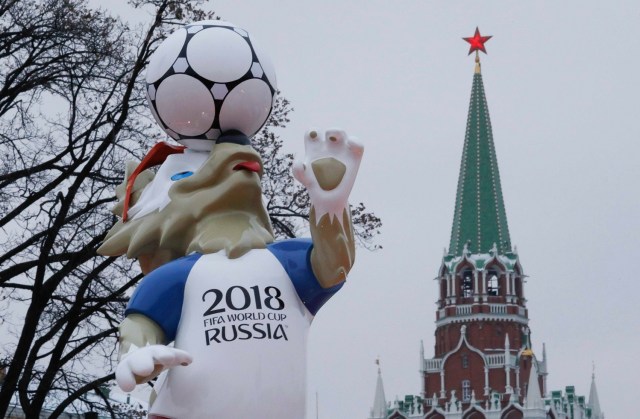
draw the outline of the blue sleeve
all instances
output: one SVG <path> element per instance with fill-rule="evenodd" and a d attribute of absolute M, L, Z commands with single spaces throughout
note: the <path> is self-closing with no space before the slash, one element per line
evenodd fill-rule
<path fill-rule="evenodd" d="M 276 242 L 268 245 L 268 248 L 280 262 L 289 276 L 299 297 L 309 311 L 314 315 L 318 312 L 321 307 L 343 286 L 344 282 L 329 288 L 323 288 L 315 276 L 312 269 L 310 257 L 313 246 L 310 239 L 292 239 Z"/>
<path fill-rule="evenodd" d="M 158 324 L 163 331 L 168 342 L 175 340 L 177 330 L 181 315 L 186 281 L 190 271 L 201 254 L 192 254 L 161 266 L 145 276 L 134 292 L 128 304 L 125 315 L 136 314 L 144 315 Z"/>

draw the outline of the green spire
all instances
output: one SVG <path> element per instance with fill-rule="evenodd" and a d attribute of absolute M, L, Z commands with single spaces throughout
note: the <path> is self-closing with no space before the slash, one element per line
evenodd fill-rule
<path fill-rule="evenodd" d="M 457 190 L 455 210 L 449 249 L 449 254 L 457 256 L 462 255 L 465 243 L 468 243 L 468 251 L 475 254 L 489 252 L 496 243 L 498 254 L 504 254 L 511 251 L 511 245 L 503 199 L 497 162 L 488 108 L 485 95 L 479 61 L 477 61 L 473 82 L 463 151 Z"/>

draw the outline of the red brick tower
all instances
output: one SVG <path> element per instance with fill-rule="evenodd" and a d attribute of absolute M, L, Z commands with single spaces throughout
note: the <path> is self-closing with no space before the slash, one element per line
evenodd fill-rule
<path fill-rule="evenodd" d="M 437 418 L 443 416 L 435 410 L 451 412 L 469 412 L 473 418 L 474 406 L 482 407 L 485 411 L 499 409 L 508 417 L 523 418 L 522 404 L 527 396 L 532 363 L 536 363 L 537 382 L 540 390 L 538 398 L 546 394 L 546 355 L 537 361 L 531 349 L 530 334 L 524 289 L 524 274 L 516 251 L 511 245 L 490 121 L 478 55 L 476 50 L 476 62 L 458 185 L 450 245 L 437 276 L 439 295 L 437 303 L 435 341 L 435 357 L 426 360 L 421 353 L 421 371 L 423 375 L 426 418 Z M 485 417 L 482 413 L 478 410 L 478 417 Z"/>

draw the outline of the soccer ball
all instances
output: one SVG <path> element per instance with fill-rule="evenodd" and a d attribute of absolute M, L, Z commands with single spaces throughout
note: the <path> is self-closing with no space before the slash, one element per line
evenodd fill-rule
<path fill-rule="evenodd" d="M 197 150 L 211 150 L 216 139 L 225 132 L 235 129 L 250 138 L 258 132 L 268 119 L 275 101 L 276 89 L 276 76 L 270 59 L 256 44 L 246 31 L 228 22 L 211 20 L 196 22 L 179 29 L 164 40 L 153 55 L 148 66 L 146 76 L 148 102 L 155 119 L 168 135 L 187 147 Z"/>

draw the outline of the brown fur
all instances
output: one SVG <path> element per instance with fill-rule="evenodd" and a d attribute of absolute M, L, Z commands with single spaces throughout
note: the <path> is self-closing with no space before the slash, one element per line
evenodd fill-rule
<path fill-rule="evenodd" d="M 314 246 L 311 257 L 312 268 L 316 277 L 325 289 L 344 281 L 354 262 L 355 254 L 355 242 L 349 207 L 345 208 L 342 214 L 342 219 L 325 214 L 318 220 L 314 206 L 310 212 L 310 228 Z M 330 157 L 317 160 L 312 163 L 312 169 L 320 187 L 325 191 L 329 191 L 337 187 L 343 179 L 346 169 L 345 165 L 334 158 Z"/>
<path fill-rule="evenodd" d="M 344 281 L 354 262 L 355 256 L 355 243 L 350 214 L 348 207 L 343 211 L 342 220 L 325 213 L 317 222 L 314 208 L 312 206 L 310 214 L 310 228 L 314 245 L 311 256 L 311 262 L 314 273 L 323 288 L 328 288 Z"/>

